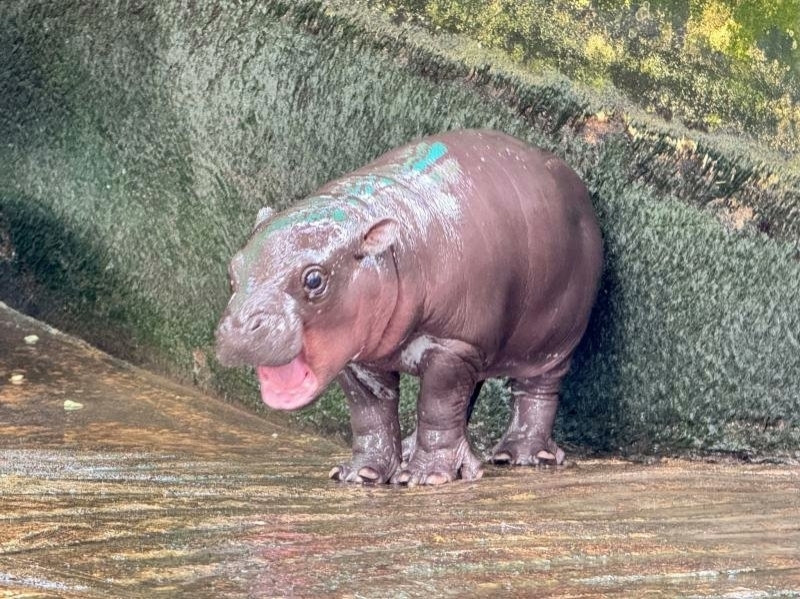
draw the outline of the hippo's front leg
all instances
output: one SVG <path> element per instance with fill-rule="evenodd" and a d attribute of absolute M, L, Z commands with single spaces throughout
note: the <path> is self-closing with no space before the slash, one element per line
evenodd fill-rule
<path fill-rule="evenodd" d="M 348 400 L 351 420 L 353 457 L 348 464 L 340 464 L 331 470 L 330 477 L 339 481 L 381 483 L 388 482 L 399 466 L 401 455 L 400 425 L 398 416 L 399 376 L 397 372 L 377 372 L 351 362 L 339 375 L 338 380 Z"/>
<path fill-rule="evenodd" d="M 391 479 L 393 483 L 422 484 L 440 484 L 452 481 L 460 475 L 462 479 L 473 480 L 482 477 L 481 462 L 472 452 L 467 437 L 467 413 L 469 401 L 476 384 L 480 353 L 469 345 L 456 341 L 447 341 L 428 350 L 423 357 L 420 364 L 421 380 L 417 414 L 416 442 L 407 465 Z"/>

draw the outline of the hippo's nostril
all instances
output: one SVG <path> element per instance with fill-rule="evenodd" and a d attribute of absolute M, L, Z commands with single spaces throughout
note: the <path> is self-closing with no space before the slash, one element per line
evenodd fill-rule
<path fill-rule="evenodd" d="M 251 321 L 249 328 L 250 332 L 255 332 L 263 326 L 264 322 L 264 317 L 254 317 Z"/>

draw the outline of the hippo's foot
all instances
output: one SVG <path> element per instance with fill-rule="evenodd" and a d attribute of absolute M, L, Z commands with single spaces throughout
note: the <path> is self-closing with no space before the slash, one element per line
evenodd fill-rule
<path fill-rule="evenodd" d="M 412 486 L 420 484 L 437 485 L 450 482 L 460 477 L 465 480 L 476 480 L 482 477 L 481 461 L 473 454 L 466 439 L 462 439 L 454 448 L 444 448 L 425 450 L 417 444 L 409 461 L 391 479 L 392 483 Z"/>
<path fill-rule="evenodd" d="M 379 455 L 355 454 L 349 463 L 336 465 L 329 473 L 329 478 L 343 482 L 375 484 L 388 483 L 393 475 L 398 469 L 399 461 L 393 458 L 389 458 Z"/>
<path fill-rule="evenodd" d="M 551 466 L 563 465 L 565 459 L 565 452 L 550 438 L 544 438 L 537 436 L 530 437 L 520 434 L 512 434 L 502 439 L 494 449 L 491 461 L 496 464 Z"/>

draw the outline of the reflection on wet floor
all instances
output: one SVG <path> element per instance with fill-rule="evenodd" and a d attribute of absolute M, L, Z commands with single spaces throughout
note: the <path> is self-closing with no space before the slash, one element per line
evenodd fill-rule
<path fill-rule="evenodd" d="M 702 463 L 668 460 L 652 467 L 611 460 L 578 461 L 573 467 L 552 471 L 488 468 L 484 480 L 432 488 L 352 487 L 328 481 L 326 473 L 347 448 L 297 431 L 132 367 L 0 306 L 0 596 L 107 597 L 131 596 L 286 597 L 548 596 L 553 597 L 800 597 L 800 468 L 789 466 Z"/>

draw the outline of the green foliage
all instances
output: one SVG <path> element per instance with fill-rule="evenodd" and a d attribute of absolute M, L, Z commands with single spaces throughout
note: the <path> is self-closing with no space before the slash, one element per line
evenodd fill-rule
<path fill-rule="evenodd" d="M 380 0 L 381 4 L 436 31 L 463 33 L 490 48 L 504 49 L 516 61 L 535 71 L 550 67 L 596 87 L 614 86 L 644 109 L 670 119 L 679 119 L 690 128 L 751 134 L 765 144 L 788 153 L 800 152 L 800 0 L 667 0 L 649 1 L 567 0 L 523 2 L 512 0 Z"/>
<path fill-rule="evenodd" d="M 460 127 L 494 127 L 558 152 L 583 175 L 590 187 L 602 222 L 608 256 L 604 284 L 590 330 L 565 389 L 558 434 L 563 441 L 595 450 L 660 451 L 703 450 L 786 452 L 800 447 L 799 393 L 800 265 L 795 251 L 800 219 L 792 179 L 756 163 L 747 147 L 730 147 L 715 139 L 690 140 L 667 128 L 600 113 L 565 78 L 551 74 L 534 78 L 475 63 L 462 46 L 440 46 L 422 31 L 399 27 L 351 2 L 216 1 L 188 6 L 175 0 L 144 9 L 81 1 L 20 0 L 0 5 L 0 212 L 3 273 L 15 275 L 15 282 L 0 281 L 0 296 L 6 299 L 34 298 L 48 320 L 136 360 L 208 381 L 224 394 L 258 400 L 248 373 L 220 369 L 210 358 L 214 325 L 227 299 L 225 264 L 246 235 L 260 205 L 283 207 L 386 150 L 422 134 Z M 505 425 L 507 394 L 495 383 L 486 387 L 472 426 L 480 447 L 488 447 Z M 347 412 L 335 388 L 323 401 L 299 416 L 328 431 L 347 431 Z M 413 425 L 413 381 L 403 381 L 404 428 Z M 596 41 L 597 60 L 608 54 L 601 40 Z"/>
<path fill-rule="evenodd" d="M 565 408 L 559 416 L 563 436 L 573 442 L 639 453 L 657 453 L 666 449 L 760 452 L 780 439 L 800 441 L 799 431 L 787 433 L 796 424 L 800 398 L 785 378 L 788 372 L 800 371 L 800 310 L 800 263 L 794 247 L 769 242 L 765 237 L 732 235 L 719 227 L 710 217 L 675 201 L 655 201 L 634 187 L 615 193 L 597 192 L 604 200 L 597 205 L 604 228 L 607 266 L 601 299 L 563 395 Z M 783 311 L 764 299 L 767 293 L 785 299 L 787 309 Z M 604 160 L 614 161 L 614 149 L 610 147 Z M 595 425 L 585 430 L 587 420 Z"/>

